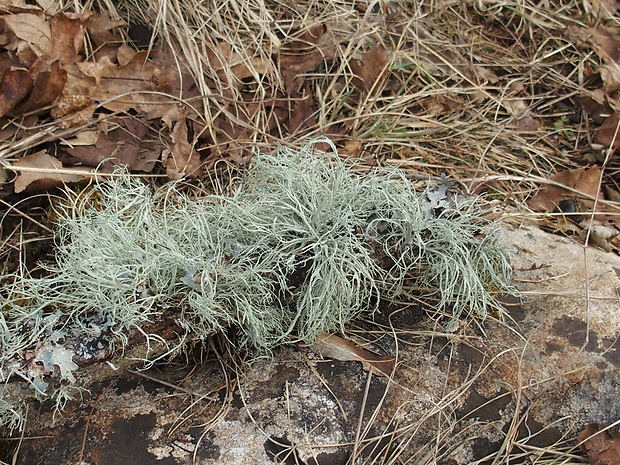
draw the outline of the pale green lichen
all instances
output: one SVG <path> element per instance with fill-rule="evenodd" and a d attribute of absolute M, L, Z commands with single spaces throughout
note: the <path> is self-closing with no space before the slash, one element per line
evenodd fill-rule
<path fill-rule="evenodd" d="M 17 374 L 41 392 L 43 378 L 53 376 L 72 382 L 71 358 L 62 352 L 67 364 L 38 373 L 22 363 L 25 350 L 61 342 L 63 337 L 87 334 L 121 346 L 127 342 L 127 335 L 169 311 L 192 338 L 204 338 L 224 328 L 237 327 L 242 334 L 241 343 L 267 350 L 281 343 L 312 340 L 319 332 L 343 330 L 344 324 L 364 313 L 373 313 L 381 299 L 393 299 L 404 295 L 407 283 L 439 295 L 439 308 L 449 308 L 456 318 L 464 312 L 483 319 L 489 307 L 497 307 L 493 294 L 514 291 L 510 284 L 511 268 L 495 226 L 484 218 L 475 199 L 451 195 L 445 185 L 432 192 L 416 193 L 401 171 L 381 169 L 358 175 L 334 153 L 320 154 L 314 150 L 314 140 L 298 151 L 282 148 L 274 155 L 258 155 L 238 191 L 232 197 L 216 196 L 192 198 L 177 191 L 174 185 L 155 191 L 126 174 L 116 181 L 99 185 L 96 201 L 77 215 L 73 204 L 61 209 L 55 238 L 56 262 L 43 279 L 17 275 L 5 291 L 6 300 L 0 319 L 0 368 L 3 381 Z M 4 404 L 0 390 L 0 422 L 11 427 L 19 425 L 19 406 Z"/>

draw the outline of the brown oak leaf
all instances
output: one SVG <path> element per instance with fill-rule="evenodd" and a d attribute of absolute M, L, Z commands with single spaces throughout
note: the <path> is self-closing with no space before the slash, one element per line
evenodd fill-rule
<path fill-rule="evenodd" d="M 184 119 L 175 123 L 171 136 L 173 144 L 172 149 L 162 151 L 162 161 L 169 179 L 174 180 L 178 180 L 184 177 L 196 177 L 202 172 L 202 162 L 198 153 L 188 139 L 187 120 Z"/>
<path fill-rule="evenodd" d="M 612 434 L 607 430 L 601 431 L 601 425 L 593 423 L 588 425 L 578 436 L 579 446 L 582 452 L 586 454 L 588 460 L 591 465 L 620 465 L 620 433 Z"/>
<path fill-rule="evenodd" d="M 370 91 L 373 87 L 377 86 L 386 79 L 389 73 L 387 66 L 388 56 L 387 51 L 384 46 L 379 46 L 368 51 L 363 57 L 361 61 L 356 60 L 352 60 L 349 64 L 354 74 L 352 81 L 356 88 L 360 91 Z"/>
<path fill-rule="evenodd" d="M 376 355 L 360 347 L 353 342 L 332 334 L 322 333 L 317 336 L 315 341 L 310 347 L 319 354 L 325 357 L 332 358 L 341 361 L 354 361 L 361 362 L 364 370 L 383 377 L 390 375 L 394 369 L 396 361 L 394 357 L 387 355 Z"/>
<path fill-rule="evenodd" d="M 12 166 L 19 173 L 14 182 L 14 192 L 19 193 L 25 191 L 45 191 L 63 185 L 63 183 L 73 183 L 84 179 L 84 169 L 68 168 L 64 168 L 61 162 L 55 158 L 47 154 L 46 150 L 43 150 L 21 158 L 14 162 Z"/>

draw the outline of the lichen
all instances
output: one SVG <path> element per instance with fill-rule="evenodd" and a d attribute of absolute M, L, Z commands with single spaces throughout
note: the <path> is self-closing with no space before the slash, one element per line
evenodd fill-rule
<path fill-rule="evenodd" d="M 12 376 L 20 376 L 40 391 L 46 385 L 42 377 L 66 377 L 64 384 L 73 382 L 73 363 L 64 351 L 61 367 L 48 360 L 47 372 L 34 374 L 20 368 L 25 351 L 43 347 L 60 347 L 58 340 L 50 342 L 60 330 L 65 337 L 90 335 L 121 347 L 128 342 L 128 334 L 166 313 L 172 314 L 193 339 L 203 339 L 224 328 L 235 327 L 241 332 L 240 344 L 266 351 L 285 342 L 312 341 L 319 332 L 340 331 L 347 322 L 376 310 L 381 299 L 394 299 L 406 295 L 409 283 L 439 296 L 439 306 L 459 318 L 463 313 L 483 319 L 489 307 L 497 307 L 494 294 L 515 291 L 510 285 L 511 269 L 495 225 L 484 218 L 476 199 L 452 194 L 446 182 L 433 191 L 417 193 L 399 169 L 379 169 L 360 173 L 339 158 L 332 143 L 322 138 L 333 147 L 330 153 L 317 153 L 314 140 L 297 151 L 281 147 L 276 154 L 257 156 L 239 189 L 231 197 L 212 195 L 196 198 L 179 192 L 175 183 L 155 191 L 126 173 L 109 183 L 98 183 L 92 202 L 78 200 L 87 206 L 76 208 L 77 198 L 61 207 L 55 236 L 56 264 L 45 266 L 47 277 L 13 276 L 0 317 L 0 365 L 4 383 Z M 0 396 L 0 422 L 13 428 L 20 406 L 4 406 Z"/>

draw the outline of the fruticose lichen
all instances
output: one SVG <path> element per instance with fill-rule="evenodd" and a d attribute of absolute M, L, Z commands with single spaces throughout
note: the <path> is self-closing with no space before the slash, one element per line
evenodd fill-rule
<path fill-rule="evenodd" d="M 258 155 L 236 193 L 230 197 L 213 195 L 196 198 L 179 192 L 174 184 L 155 191 L 127 174 L 98 185 L 84 208 L 76 208 L 74 200 L 60 209 L 55 238 L 55 264 L 46 267 L 46 277 L 36 278 L 22 275 L 6 277 L 5 300 L 0 317 L 0 424 L 12 429 L 22 424 L 22 406 L 7 402 L 3 394 L 12 387 L 9 378 L 21 377 L 40 395 L 66 401 L 77 367 L 70 354 L 88 355 L 78 347 L 64 348 L 62 342 L 75 335 L 86 335 L 122 349 L 129 335 L 166 314 L 172 315 L 191 340 L 202 339 L 225 328 L 236 327 L 242 335 L 238 343 L 265 350 L 293 341 L 311 341 L 320 332 L 342 330 L 345 324 L 364 313 L 371 314 L 382 299 L 403 298 L 411 286 L 439 296 L 439 308 L 450 310 L 456 318 L 464 313 L 483 319 L 490 307 L 497 307 L 494 294 L 514 291 L 510 285 L 511 269 L 495 225 L 484 218 L 476 199 L 452 194 L 447 183 L 419 194 L 399 169 L 356 170 L 339 158 L 333 145 L 331 153 L 317 153 L 314 140 L 299 150 L 280 148 L 275 155 Z"/>

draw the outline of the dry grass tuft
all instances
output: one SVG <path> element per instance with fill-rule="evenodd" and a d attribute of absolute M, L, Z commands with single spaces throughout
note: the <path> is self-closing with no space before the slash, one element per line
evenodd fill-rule
<path fill-rule="evenodd" d="M 589 2 L 560 5 L 522 0 L 507 2 L 473 2 L 359 3 L 351 1 L 314 1 L 295 4 L 271 1 L 240 2 L 233 0 L 217 3 L 131 0 L 121 7 L 104 2 L 100 7 L 132 22 L 147 24 L 178 51 L 177 56 L 191 70 L 207 103 L 204 108 L 215 150 L 225 155 L 235 150 L 238 157 L 272 146 L 275 140 L 293 142 L 303 137 L 327 134 L 342 143 L 351 139 L 361 140 L 366 158 L 405 165 L 412 173 L 435 174 L 446 172 L 476 190 L 487 176 L 502 175 L 523 177 L 523 183 L 495 179 L 484 185 L 500 196 L 520 203 L 537 185 L 535 177 L 547 178 L 551 173 L 575 166 L 575 152 L 589 142 L 588 118 L 580 111 L 579 98 L 592 96 L 597 89 L 591 69 L 597 66 L 597 57 L 566 37 L 567 26 L 587 28 L 604 19 L 604 11 L 594 11 Z M 369 75 L 364 69 L 366 53 L 382 46 L 387 50 L 387 60 L 370 62 L 369 66 L 380 63 L 390 72 L 385 79 L 379 70 Z M 313 111 L 295 128 L 281 113 L 300 112 L 299 100 Z M 317 66 L 290 60 L 290 53 L 300 50 L 300 41 L 307 44 L 306 58 Z M 360 92 L 356 74 L 378 78 Z M 290 72 L 300 80 L 290 90 Z M 218 122 L 220 116 L 229 120 L 230 127 Z"/>

